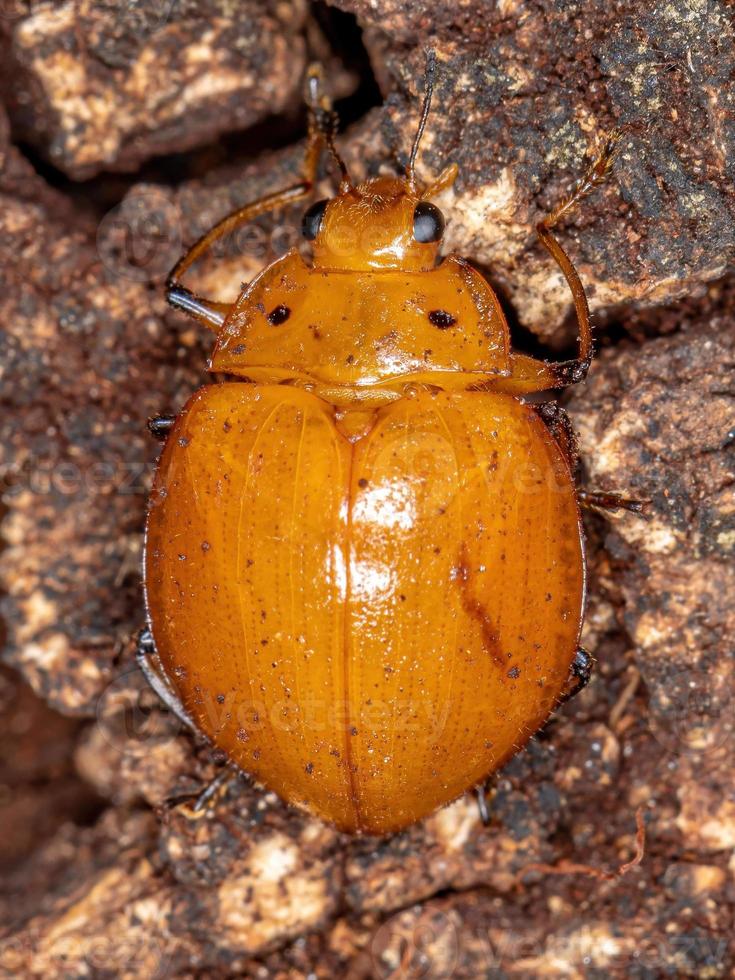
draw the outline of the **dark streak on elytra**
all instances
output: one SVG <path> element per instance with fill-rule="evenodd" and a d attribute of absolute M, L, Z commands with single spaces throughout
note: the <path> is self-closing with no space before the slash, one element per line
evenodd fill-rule
<path fill-rule="evenodd" d="M 480 625 L 483 648 L 491 657 L 496 665 L 504 670 L 507 666 L 502 654 L 499 635 L 496 624 L 483 604 L 471 593 L 471 575 L 466 545 L 463 541 L 460 550 L 459 559 L 454 571 L 454 577 L 460 586 L 463 610 Z"/>

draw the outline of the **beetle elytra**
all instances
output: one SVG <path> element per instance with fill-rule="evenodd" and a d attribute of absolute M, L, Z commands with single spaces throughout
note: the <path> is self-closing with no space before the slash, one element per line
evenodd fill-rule
<path fill-rule="evenodd" d="M 571 287 L 580 327 L 579 357 L 553 364 L 514 352 L 499 300 L 481 275 L 459 256 L 439 257 L 444 220 L 432 199 L 452 184 L 458 171 L 451 165 L 425 187 L 415 173 L 416 155 L 429 110 L 434 64 L 430 57 L 423 112 L 406 173 L 353 183 L 334 145 L 335 118 L 314 68 L 306 80 L 310 122 L 303 182 L 242 208 L 216 225 L 179 261 L 167 283 L 169 301 L 217 333 L 210 368 L 229 379 L 199 389 L 176 419 L 163 416 L 152 427 L 167 438 L 153 488 L 147 528 L 145 578 L 148 626 L 139 658 L 152 684 L 174 709 L 243 771 L 346 832 L 380 834 L 400 830 L 480 783 L 522 747 L 585 673 L 588 663 L 578 649 L 585 594 L 584 545 L 569 444 L 524 397 L 582 380 L 593 356 L 588 310 L 579 276 L 552 232 L 558 220 L 609 171 L 613 143 L 609 140 L 574 192 L 539 223 L 539 236 Z M 307 208 L 302 228 L 314 254 L 308 263 L 295 248 L 269 266 L 229 305 L 209 301 L 180 285 L 185 271 L 218 239 L 265 211 L 308 197 L 324 148 L 340 169 L 339 193 Z"/>

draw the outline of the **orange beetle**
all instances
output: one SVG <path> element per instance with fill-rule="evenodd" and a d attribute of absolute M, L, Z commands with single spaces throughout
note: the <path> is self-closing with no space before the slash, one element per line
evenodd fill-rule
<path fill-rule="evenodd" d="M 572 195 L 539 224 L 541 240 L 558 263 L 573 293 L 580 329 L 579 359 L 554 365 L 512 352 L 506 320 L 492 288 L 462 258 L 439 256 L 444 219 L 430 200 L 452 184 L 458 169 L 450 165 L 430 186 L 421 186 L 413 167 L 430 104 L 435 59 L 429 57 L 423 113 L 405 177 L 377 177 L 354 186 L 334 145 L 335 117 L 312 68 L 307 83 L 310 127 L 304 181 L 234 212 L 203 237 L 175 267 L 167 284 L 169 300 L 218 334 L 210 369 L 235 379 L 199 389 L 177 418 L 159 417 L 150 426 L 167 439 L 152 491 L 144 559 L 148 628 L 141 635 L 138 658 L 152 685 L 174 710 L 240 768 L 283 797 L 350 833 L 382 834 L 400 830 L 482 782 L 520 749 L 589 670 L 590 658 L 577 650 L 585 596 L 585 564 L 578 495 L 573 480 L 573 439 L 562 424 L 557 433 L 523 396 L 582 380 L 591 360 L 589 317 L 583 289 L 571 263 L 550 231 L 561 215 L 604 177 L 613 154 L 610 140 Z M 295 248 L 264 270 L 230 306 L 207 300 L 180 286 L 183 273 L 214 241 L 261 213 L 309 194 L 324 146 L 341 168 L 339 193 L 307 209 L 302 228 L 314 251 L 309 265 Z M 589 502 L 625 507 L 624 499 L 608 495 Z"/>

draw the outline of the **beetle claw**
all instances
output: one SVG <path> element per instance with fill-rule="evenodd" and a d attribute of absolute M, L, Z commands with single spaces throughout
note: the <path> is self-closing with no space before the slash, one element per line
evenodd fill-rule
<path fill-rule="evenodd" d="M 486 793 L 486 784 L 484 783 L 479 785 L 475 788 L 475 792 L 478 809 L 481 823 L 487 828 L 490 824 L 490 813 Z"/>
<path fill-rule="evenodd" d="M 175 422 L 177 416 L 171 415 L 157 415 L 148 419 L 147 423 L 147 427 L 152 435 L 159 441 L 165 441 Z"/>

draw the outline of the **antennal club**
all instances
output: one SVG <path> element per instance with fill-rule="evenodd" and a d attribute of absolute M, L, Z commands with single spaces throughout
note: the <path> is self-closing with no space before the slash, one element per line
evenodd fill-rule
<path fill-rule="evenodd" d="M 419 124 L 412 147 L 405 175 L 412 190 L 416 187 L 415 164 L 419 147 L 425 128 L 431 105 L 436 69 L 436 53 L 434 49 L 426 49 L 426 60 L 424 90 L 424 100 Z"/>

